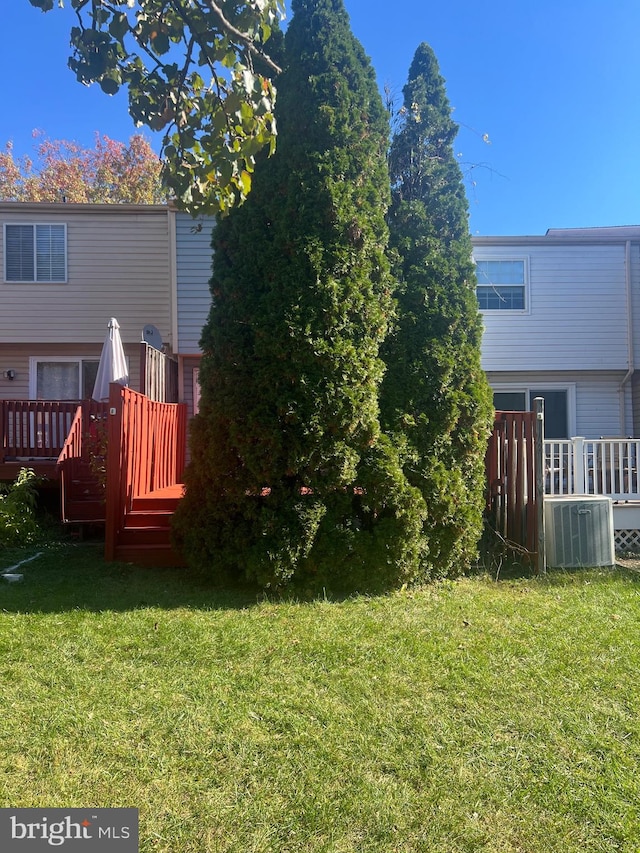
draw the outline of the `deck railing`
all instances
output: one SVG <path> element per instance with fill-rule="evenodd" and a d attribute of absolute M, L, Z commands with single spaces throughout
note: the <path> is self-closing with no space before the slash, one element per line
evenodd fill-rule
<path fill-rule="evenodd" d="M 124 528 L 127 514 L 131 509 L 135 498 L 181 483 L 185 462 L 187 405 L 154 402 L 137 392 L 112 383 L 109 402 L 105 544 L 106 560 L 113 560 L 119 532 Z"/>
<path fill-rule="evenodd" d="M 57 460 L 57 467 L 60 479 L 60 500 L 61 518 L 65 521 L 76 521 L 69 509 L 72 505 L 71 496 L 74 480 L 81 478 L 82 466 L 90 463 L 95 454 L 105 452 L 101 445 L 99 431 L 107 415 L 108 407 L 106 403 L 87 400 L 78 405 L 64 444 Z M 92 478 L 98 482 L 96 474 Z"/>
<path fill-rule="evenodd" d="M 179 400 L 178 377 L 178 362 L 177 358 L 156 349 L 143 341 L 140 345 L 140 391 L 152 400 L 160 402 L 175 403 Z"/>
<path fill-rule="evenodd" d="M 640 439 L 626 438 L 587 439 L 580 437 L 565 440 L 545 440 L 545 495 L 593 494 L 605 495 L 617 500 L 640 500 L 640 482 L 638 468 L 640 457 Z"/>
<path fill-rule="evenodd" d="M 32 401 L 10 400 L 0 400 L 0 461 L 40 459 L 57 459 L 62 451 L 78 408 L 81 404 L 86 417 L 105 410 L 105 405 L 91 400 L 83 401 L 52 401 L 40 400 Z"/>

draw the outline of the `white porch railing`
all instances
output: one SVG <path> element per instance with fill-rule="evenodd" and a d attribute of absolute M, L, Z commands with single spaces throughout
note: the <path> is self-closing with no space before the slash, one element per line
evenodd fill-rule
<path fill-rule="evenodd" d="M 568 440 L 545 440 L 545 495 L 593 494 L 606 495 L 615 500 L 640 500 L 640 482 L 638 468 L 640 457 L 640 439 L 604 439 L 594 440 L 577 437 Z"/>

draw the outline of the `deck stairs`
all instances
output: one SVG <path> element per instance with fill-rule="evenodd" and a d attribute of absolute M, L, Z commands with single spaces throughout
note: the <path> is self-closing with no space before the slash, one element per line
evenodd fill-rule
<path fill-rule="evenodd" d="M 105 495 L 104 488 L 92 470 L 90 463 L 81 459 L 72 459 L 60 464 L 60 497 L 61 519 L 64 524 L 90 524 L 103 523 L 105 519 Z"/>
<path fill-rule="evenodd" d="M 172 548 L 170 526 L 172 517 L 183 493 L 182 484 L 175 486 L 133 498 L 131 509 L 127 512 L 124 527 L 118 531 L 115 549 L 115 558 L 120 561 L 133 563 L 146 566 L 184 566 L 184 559 Z"/>

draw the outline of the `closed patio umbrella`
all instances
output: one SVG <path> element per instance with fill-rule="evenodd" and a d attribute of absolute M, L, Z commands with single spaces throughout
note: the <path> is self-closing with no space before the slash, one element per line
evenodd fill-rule
<path fill-rule="evenodd" d="M 116 382 L 127 387 L 129 380 L 128 371 L 118 323 L 116 318 L 111 318 L 108 325 L 108 332 L 103 347 L 93 390 L 92 398 L 97 401 L 109 401 L 109 383 Z"/>

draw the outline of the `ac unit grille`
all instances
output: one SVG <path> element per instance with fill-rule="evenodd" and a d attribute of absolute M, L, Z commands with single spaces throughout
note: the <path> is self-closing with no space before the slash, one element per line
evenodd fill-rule
<path fill-rule="evenodd" d="M 615 548 L 612 499 L 599 496 L 588 496 L 584 497 L 566 496 L 555 498 L 545 498 L 545 532 L 547 564 L 551 567 L 569 568 L 610 566 L 615 564 Z"/>

